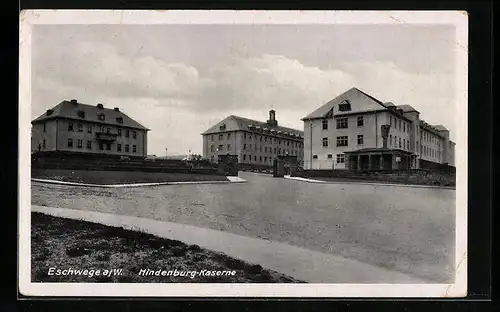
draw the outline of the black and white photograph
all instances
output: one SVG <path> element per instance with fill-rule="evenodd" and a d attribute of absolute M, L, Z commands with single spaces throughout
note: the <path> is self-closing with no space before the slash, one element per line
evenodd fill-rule
<path fill-rule="evenodd" d="M 324 297 L 462 297 L 467 295 L 467 13 L 453 11 L 111 11 L 32 10 L 20 13 L 19 195 L 19 274 L 20 292 L 31 296 Z"/>

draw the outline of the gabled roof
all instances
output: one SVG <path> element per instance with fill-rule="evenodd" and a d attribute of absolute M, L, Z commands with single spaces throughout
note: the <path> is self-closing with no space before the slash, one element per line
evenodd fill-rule
<path fill-rule="evenodd" d="M 441 131 L 448 131 L 448 129 L 442 125 L 433 125 L 432 128 L 433 126 L 436 130 Z"/>
<path fill-rule="evenodd" d="M 307 120 L 311 119 L 322 118 L 338 105 L 342 103 L 347 100 L 351 103 L 353 108 L 365 111 L 381 109 L 387 109 L 387 107 L 384 103 L 370 95 L 354 87 L 341 94 L 325 104 L 302 119 L 303 120 Z"/>
<path fill-rule="evenodd" d="M 304 132 L 299 130 L 286 127 L 278 126 L 272 126 L 265 122 L 250 119 L 233 115 L 230 115 L 210 128 L 201 134 L 208 134 L 217 133 L 221 132 L 220 127 L 223 124 L 225 124 L 225 128 L 224 132 L 231 131 L 246 130 L 246 131 L 250 130 L 250 126 L 259 127 L 263 130 L 270 130 L 272 129 L 277 132 L 280 131 L 284 134 L 285 133 L 289 133 L 303 137 Z"/>
<path fill-rule="evenodd" d="M 117 126 L 127 127 L 145 130 L 150 130 L 145 127 L 122 112 L 113 109 L 105 108 L 98 108 L 97 106 L 79 103 L 74 104 L 69 101 L 65 100 L 60 103 L 51 109 L 52 113 L 47 116 L 47 112 L 32 121 L 32 124 L 46 120 L 60 118 L 66 118 L 78 120 L 87 121 L 104 124 L 113 124 Z M 98 119 L 98 113 L 105 113 L 105 122 Z M 118 123 L 116 119 L 118 117 L 122 117 L 124 123 Z M 79 117 L 79 111 L 83 111 L 85 113 L 85 117 Z"/>
<path fill-rule="evenodd" d="M 415 108 L 409 105 L 405 104 L 403 105 L 398 105 L 397 108 L 399 108 L 403 110 L 405 112 L 415 112 L 419 113 Z"/>

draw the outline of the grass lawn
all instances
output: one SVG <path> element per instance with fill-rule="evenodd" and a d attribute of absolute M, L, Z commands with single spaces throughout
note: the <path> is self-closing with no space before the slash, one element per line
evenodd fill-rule
<path fill-rule="evenodd" d="M 32 169 L 31 174 L 32 178 L 46 179 L 71 182 L 94 184 L 116 184 L 139 183 L 175 182 L 198 181 L 227 181 L 228 179 L 224 176 L 220 175 L 202 174 L 180 173 L 146 172 L 105 171 L 68 170 L 58 169 Z"/>
<path fill-rule="evenodd" d="M 187 245 L 179 241 L 170 240 L 139 232 L 82 221 L 54 217 L 38 213 L 32 213 L 31 245 L 32 251 L 32 282 L 102 282 L 151 283 L 203 283 L 207 282 L 224 283 L 302 283 L 292 278 L 263 268 L 259 265 L 249 264 L 222 254 L 203 249 L 196 245 Z M 185 272 L 203 272 L 194 277 L 166 275 L 140 276 L 139 272 L 146 269 Z M 85 275 L 56 275 L 57 270 L 90 270 Z M 211 276 L 213 271 L 235 271 L 233 276 Z M 109 274 L 103 276 L 105 270 L 109 270 Z M 49 275 L 50 268 L 54 268 L 51 275 Z M 100 270 L 100 275 L 96 275 L 96 270 Z M 94 275 L 90 276 L 91 269 Z"/>

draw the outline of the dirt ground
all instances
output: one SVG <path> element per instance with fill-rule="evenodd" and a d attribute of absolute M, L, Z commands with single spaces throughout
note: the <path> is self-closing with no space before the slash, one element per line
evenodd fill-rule
<path fill-rule="evenodd" d="M 187 245 L 179 241 L 164 239 L 148 234 L 88 222 L 54 217 L 38 213 L 32 213 L 31 247 L 32 251 L 32 282 L 85 282 L 168 283 L 300 283 L 302 282 L 274 271 L 267 270 L 256 264 L 250 264 L 218 253 L 203 249 L 196 245 Z"/>
<path fill-rule="evenodd" d="M 31 178 L 48 179 L 69 182 L 96 184 L 116 184 L 139 183 L 175 182 L 196 181 L 227 181 L 226 176 L 207 174 L 173 173 L 151 172 L 135 172 L 113 171 L 96 171 L 74 170 L 50 169 L 32 169 Z"/>

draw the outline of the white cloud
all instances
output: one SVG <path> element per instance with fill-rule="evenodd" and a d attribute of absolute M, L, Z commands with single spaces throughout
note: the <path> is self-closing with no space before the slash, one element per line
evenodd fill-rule
<path fill-rule="evenodd" d="M 101 102 L 108 106 L 118 106 L 129 115 L 150 128 L 148 153 L 162 155 L 167 146 L 172 153 L 184 153 L 189 149 L 201 153 L 201 133 L 213 124 L 230 114 L 265 120 L 269 109 L 276 109 L 279 122 L 285 126 L 303 128 L 300 119 L 337 95 L 354 85 L 384 101 L 391 101 L 397 104 L 410 104 L 422 112 L 422 117 L 432 123 L 441 123 L 454 130 L 453 107 L 454 82 L 453 73 L 439 72 L 424 75 L 407 73 L 390 62 L 346 63 L 334 70 L 325 70 L 318 67 L 307 66 L 296 60 L 276 55 L 263 55 L 259 57 L 232 59 L 222 66 L 215 66 L 202 75 L 195 67 L 181 63 L 168 63 L 149 56 L 136 58 L 123 57 L 112 46 L 104 44 L 77 43 L 69 52 L 39 58 L 33 78 L 33 113 L 35 117 L 64 99 L 75 98 L 82 102 L 91 104 Z"/>

